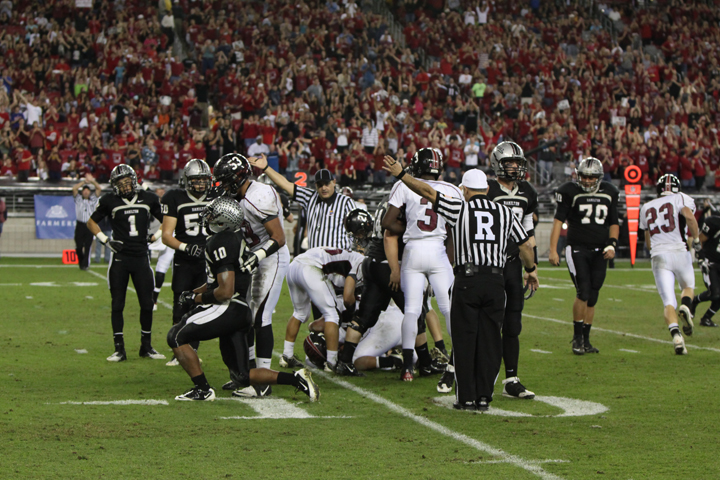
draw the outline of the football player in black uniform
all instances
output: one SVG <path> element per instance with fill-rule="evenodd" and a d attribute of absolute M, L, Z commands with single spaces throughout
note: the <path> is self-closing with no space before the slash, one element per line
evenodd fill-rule
<path fill-rule="evenodd" d="M 577 355 L 600 352 L 589 343 L 589 336 L 594 317 L 596 303 L 606 275 L 607 261 L 614 258 L 619 233 L 618 216 L 618 189 L 609 182 L 602 181 L 603 173 L 602 163 L 596 158 L 588 157 L 582 161 L 576 170 L 577 182 L 567 182 L 556 191 L 557 207 L 551 234 L 549 258 L 552 265 L 560 265 L 560 259 L 556 249 L 563 222 L 567 222 L 568 228 L 566 254 L 566 259 L 571 277 L 576 287 L 577 297 L 573 306 L 574 332 L 571 351 Z"/>
<path fill-rule="evenodd" d="M 243 271 L 243 266 L 250 254 L 240 229 L 244 218 L 243 211 L 238 202 L 228 197 L 220 197 L 208 204 L 204 216 L 207 227 L 212 233 L 207 242 L 205 256 L 207 263 L 207 283 L 196 289 L 182 293 L 179 300 L 183 305 L 192 309 L 168 333 L 167 340 L 176 357 L 194 383 L 194 388 L 174 398 L 181 401 L 213 401 L 216 394 L 207 382 L 196 353 L 189 343 L 219 338 L 222 357 L 229 370 L 235 384 L 242 388 L 252 385 L 292 385 L 307 395 L 313 402 L 319 398 L 319 391 L 309 372 L 303 369 L 292 374 L 279 372 L 264 368 L 251 369 L 249 365 L 249 349 L 246 336 L 252 326 L 252 314 L 245 300 L 252 276 Z"/>
<path fill-rule="evenodd" d="M 151 216 L 162 222 L 162 214 L 159 200 L 156 194 L 143 190 L 138 190 L 137 174 L 129 165 L 121 164 L 114 168 L 109 177 L 113 192 L 102 196 L 87 225 L 90 230 L 101 243 L 107 245 L 113 253 L 108 272 L 108 283 L 112 298 L 112 311 L 111 315 L 114 338 L 115 351 L 107 360 L 113 362 L 126 361 L 123 332 L 124 322 L 123 314 L 129 278 L 132 277 L 140 306 L 141 341 L 140 356 L 155 359 L 165 359 L 165 356 L 157 352 L 151 345 L 151 334 L 154 304 L 153 300 L 154 278 L 149 259 L 148 239 L 155 240 L 154 235 L 148 235 L 148 227 L 151 221 Z M 97 224 L 106 217 L 111 217 L 112 239 L 108 239 Z"/>
<path fill-rule="evenodd" d="M 700 326 L 713 327 L 719 326 L 712 319 L 714 315 L 720 307 L 720 217 L 715 215 L 705 217 L 700 233 L 700 240 L 702 247 L 697 256 L 701 259 L 701 268 L 704 282 L 706 286 L 707 290 L 693 298 L 691 310 L 693 316 L 697 305 L 702 302 L 711 301 L 711 305 L 703 316 L 700 322 Z"/>
<path fill-rule="evenodd" d="M 191 159 L 184 167 L 179 183 L 182 188 L 169 190 L 162 198 L 161 202 L 163 211 L 162 238 L 164 244 L 176 251 L 173 263 L 172 289 L 174 298 L 173 305 L 173 325 L 179 323 L 183 315 L 189 311 L 177 302 L 182 292 L 196 288 L 206 283 L 204 251 L 207 236 L 201 217 L 206 205 L 212 200 L 211 195 L 212 174 L 206 162 L 200 159 Z M 173 358 L 166 364 L 170 366 L 178 365 L 177 359 Z M 197 348 L 197 344 L 192 347 Z"/>
<path fill-rule="evenodd" d="M 529 235 L 529 243 L 533 248 L 537 265 L 537 248 L 534 235 L 533 213 L 537 207 L 537 193 L 533 186 L 525 180 L 527 169 L 527 162 L 520 146 L 513 142 L 507 141 L 498 144 L 491 153 L 491 165 L 498 179 L 488 181 L 489 187 L 487 198 L 510 208 Z M 519 256 L 519 247 L 510 239 L 507 248 L 507 258 L 503 272 L 505 281 L 506 303 L 505 315 L 502 327 L 502 347 L 506 378 L 503 382 L 503 396 L 525 399 L 533 399 L 536 395 L 521 384 L 518 377 L 519 345 L 519 335 L 522 329 L 522 312 L 524 304 L 524 286 L 522 262 Z"/>

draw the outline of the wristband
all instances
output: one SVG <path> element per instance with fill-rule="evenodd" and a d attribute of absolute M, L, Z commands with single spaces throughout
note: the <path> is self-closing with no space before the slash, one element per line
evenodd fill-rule
<path fill-rule="evenodd" d="M 613 249 L 614 251 L 617 247 L 618 241 L 616 238 L 612 238 L 612 237 L 608 239 L 606 243 L 607 246 L 611 246 Z"/>
<path fill-rule="evenodd" d="M 406 173 L 403 169 L 403 171 L 400 171 L 402 172 L 395 177 L 399 180 L 403 178 L 402 177 L 406 175 Z"/>
<path fill-rule="evenodd" d="M 216 302 L 216 299 L 214 295 L 214 290 L 212 291 L 208 291 L 203 293 L 201 297 L 201 300 L 203 304 L 212 304 Z"/>
<path fill-rule="evenodd" d="M 265 172 L 269 167 L 269 165 L 270 164 L 266 165 L 267 166 L 260 171 Z"/>
<path fill-rule="evenodd" d="M 280 246 L 278 242 L 274 239 L 270 237 L 260 248 L 265 251 L 265 256 L 269 256 L 273 254 L 279 250 Z M 255 254 L 258 255 L 259 251 L 256 251 Z M 266 257 L 262 257 L 258 259 L 261 260 Z"/>
<path fill-rule="evenodd" d="M 98 240 L 99 241 L 103 244 L 106 244 L 108 241 L 109 240 L 107 236 L 102 232 L 103 231 L 99 232 L 95 235 Z"/>
<path fill-rule="evenodd" d="M 538 247 L 536 246 L 533 247 L 534 259 L 534 263 L 537 265 L 539 263 L 538 258 Z"/>
<path fill-rule="evenodd" d="M 187 248 L 187 244 L 185 243 L 181 243 L 178 249 L 179 251 L 184 252 L 185 252 Z"/>
<path fill-rule="evenodd" d="M 524 267 L 525 272 L 528 273 L 532 273 L 537 270 L 537 265 L 533 265 L 532 268 L 530 268 Z"/>

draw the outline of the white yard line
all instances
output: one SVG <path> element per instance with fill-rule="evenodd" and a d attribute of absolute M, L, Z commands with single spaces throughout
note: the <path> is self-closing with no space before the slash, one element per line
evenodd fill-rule
<path fill-rule="evenodd" d="M 646 336 L 623 332 L 597 327 L 593 325 L 592 330 L 597 331 L 635 338 L 668 345 L 673 345 L 673 342 L 669 340 L 662 340 Z M 522 316 L 566 325 L 571 325 L 572 322 L 560 320 L 558 319 L 527 314 L 524 313 Z M 687 348 L 691 348 L 716 352 L 720 352 L 720 349 L 716 348 L 699 346 L 685 343 Z"/>
<path fill-rule="evenodd" d="M 99 278 L 106 279 L 107 279 L 107 277 L 91 270 L 87 270 L 87 272 Z M 167 308 L 171 310 L 172 310 L 172 305 L 162 300 L 158 299 L 158 303 Z M 128 290 L 132 290 L 131 291 L 136 293 L 136 291 L 133 287 L 127 286 Z"/>

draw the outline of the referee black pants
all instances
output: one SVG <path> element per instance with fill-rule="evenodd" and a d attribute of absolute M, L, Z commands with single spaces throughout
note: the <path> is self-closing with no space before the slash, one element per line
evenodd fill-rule
<path fill-rule="evenodd" d="M 454 356 L 455 375 L 457 384 L 456 395 L 459 404 L 477 401 L 483 396 L 489 403 L 492 399 L 494 385 L 499 372 L 502 358 L 502 343 L 501 334 L 506 302 L 504 279 L 502 274 L 477 273 L 473 276 L 467 277 L 461 274 L 456 275 L 452 290 L 451 309 L 451 325 Z"/>
<path fill-rule="evenodd" d="M 84 222 L 77 221 L 74 236 L 76 247 L 76 254 L 78 259 L 79 267 L 83 269 L 89 267 L 90 251 L 93 239 L 93 235 L 88 228 L 86 223 Z"/>

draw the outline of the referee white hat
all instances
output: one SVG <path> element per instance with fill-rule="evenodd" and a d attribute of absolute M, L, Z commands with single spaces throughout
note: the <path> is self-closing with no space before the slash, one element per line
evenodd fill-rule
<path fill-rule="evenodd" d="M 488 184 L 486 174 L 482 170 L 476 169 L 472 169 L 465 172 L 462 178 L 461 186 L 473 190 L 483 190 L 488 188 Z"/>

